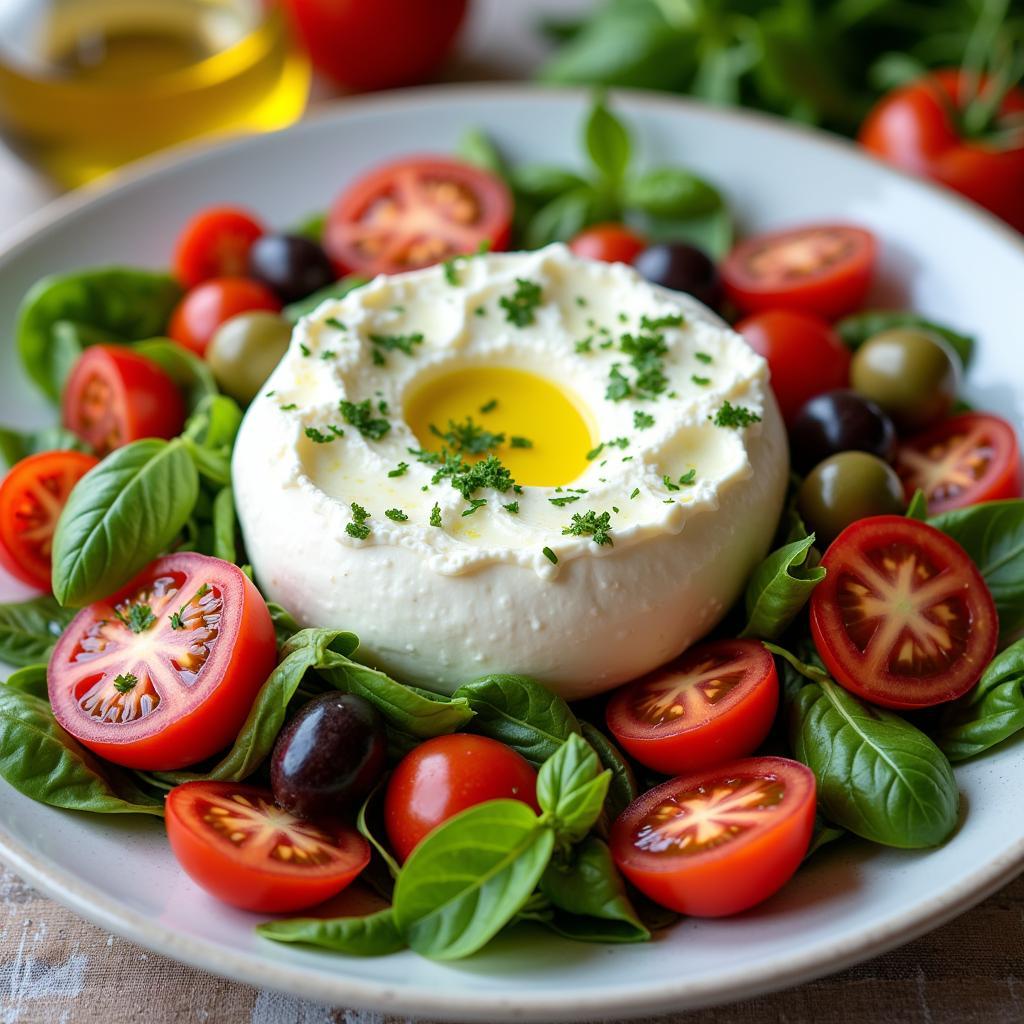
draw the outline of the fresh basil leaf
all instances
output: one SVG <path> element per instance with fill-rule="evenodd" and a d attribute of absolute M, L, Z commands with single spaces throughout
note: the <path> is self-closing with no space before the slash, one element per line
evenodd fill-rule
<path fill-rule="evenodd" d="M 610 770 L 603 770 L 595 750 L 579 735 L 573 733 L 540 768 L 537 781 L 537 802 L 550 819 L 559 841 L 565 844 L 575 843 L 582 839 L 596 822 L 601 814 L 609 788 L 612 774 Z"/>
<path fill-rule="evenodd" d="M 607 843 L 591 835 L 572 851 L 570 858 L 563 862 L 552 860 L 540 881 L 540 890 L 554 908 L 554 913 L 544 923 L 558 933 L 578 941 L 607 942 L 637 942 L 650 940 L 650 933 L 640 920 L 628 896 L 625 885 L 614 864 Z"/>
<path fill-rule="evenodd" d="M 959 794 L 949 761 L 938 747 L 920 730 L 890 711 L 865 704 L 828 678 L 799 687 L 789 706 L 790 740 L 796 758 L 809 766 L 817 778 L 819 804 L 823 813 L 839 826 L 874 842 L 901 848 L 917 848 L 938 845 L 951 835 L 958 823 Z"/>
<path fill-rule="evenodd" d="M 327 217 L 326 212 L 318 212 L 309 215 L 291 228 L 289 234 L 307 239 L 314 242 L 318 245 L 322 243 Z"/>
<path fill-rule="evenodd" d="M 473 806 L 439 826 L 418 845 L 402 869 L 395 886 L 393 911 L 398 929 L 410 947 L 422 955 L 436 960 L 452 960 L 472 955 L 490 941 L 505 925 L 512 921 L 531 896 L 549 862 L 554 844 L 554 835 L 522 801 L 497 800 Z"/>
<path fill-rule="evenodd" d="M 193 413 L 204 399 L 220 393 L 208 363 L 177 343 L 165 338 L 151 338 L 135 343 L 132 347 L 137 353 L 154 362 L 170 376 L 183 395 L 188 410 Z"/>
<path fill-rule="evenodd" d="M 548 201 L 566 192 L 587 187 L 587 183 L 580 175 L 561 167 L 544 164 L 525 164 L 511 169 L 509 173 L 510 184 L 516 194 L 540 202 Z"/>
<path fill-rule="evenodd" d="M 80 607 L 114 593 L 172 543 L 189 517 L 198 495 L 198 477 L 187 450 L 179 440 L 142 439 L 114 451 L 88 473 L 73 488 L 58 521 L 53 544 L 53 593 L 63 606 Z"/>
<path fill-rule="evenodd" d="M 11 689 L 25 693 L 44 701 L 49 702 L 47 674 L 47 665 L 42 663 L 25 666 L 17 670 L 8 677 L 4 685 Z"/>
<path fill-rule="evenodd" d="M 985 579 L 996 605 L 1000 626 L 1000 647 L 1004 647 L 1018 639 L 1024 631 L 1024 499 L 1016 499 L 981 504 L 944 513 L 932 518 L 929 522 L 957 541 L 967 552 Z"/>
<path fill-rule="evenodd" d="M 238 556 L 236 537 L 237 522 L 232 487 L 226 486 L 217 493 L 214 499 L 212 513 L 213 540 L 212 551 L 214 556 L 228 562 L 236 563 Z"/>
<path fill-rule="evenodd" d="M 208 481 L 219 487 L 229 486 L 231 480 L 231 459 L 235 440 L 242 421 L 242 411 L 233 399 L 226 395 L 214 394 L 201 399 L 195 410 L 186 422 L 182 436 L 197 471 Z"/>
<path fill-rule="evenodd" d="M 385 781 L 382 780 L 367 797 L 361 806 L 357 816 L 356 825 L 359 832 L 370 844 L 382 860 L 392 878 L 397 878 L 401 869 L 399 864 L 385 843 L 377 837 L 370 825 L 371 812 L 375 809 L 379 810 L 379 800 L 383 796 Z"/>
<path fill-rule="evenodd" d="M 397 929 L 392 909 L 388 908 L 366 916 L 329 919 L 299 918 L 269 921 L 256 927 L 256 932 L 263 937 L 277 942 L 302 944 L 354 956 L 383 956 L 405 949 L 406 943 Z"/>
<path fill-rule="evenodd" d="M 548 760 L 570 736 L 580 732 L 580 724 L 566 702 L 538 682 L 525 676 L 506 674 L 493 674 L 460 686 L 452 697 L 464 699 L 475 715 L 469 726 L 470 730 L 504 743 L 520 754 L 536 768 Z"/>
<path fill-rule="evenodd" d="M 28 456 L 42 452 L 58 450 L 70 450 L 87 451 L 88 447 L 82 441 L 69 431 L 56 425 L 31 432 L 21 432 L 5 427 L 0 427 L 0 457 L 9 468 Z"/>
<path fill-rule="evenodd" d="M 747 623 L 740 636 L 775 641 L 782 635 L 806 604 L 816 586 L 825 578 L 826 570 L 823 566 L 808 564 L 815 538 L 812 534 L 801 540 L 795 541 L 771 553 L 755 570 L 747 586 L 745 600 Z"/>
<path fill-rule="evenodd" d="M 51 806 L 75 810 L 115 814 L 137 813 L 163 816 L 163 801 L 157 798 L 148 797 L 121 778 L 122 774 L 114 766 L 104 767 L 56 723 L 48 702 L 21 689 L 0 686 L 0 774 L 10 785 L 29 798 Z M 114 779 L 124 783 L 116 788 Z"/>
<path fill-rule="evenodd" d="M 873 310 L 858 313 L 840 320 L 835 327 L 846 345 L 854 350 L 879 333 L 896 327 L 915 327 L 932 331 L 944 339 L 956 353 L 965 369 L 970 366 L 977 340 L 973 337 L 909 311 Z"/>
<path fill-rule="evenodd" d="M 86 348 L 91 344 L 115 344 L 122 343 L 120 339 L 66 320 L 58 320 L 52 325 L 49 358 L 53 382 L 62 394 L 70 374 Z"/>
<path fill-rule="evenodd" d="M 594 103 L 587 117 L 584 127 L 584 140 L 586 149 L 596 170 L 607 183 L 617 186 L 623 179 L 631 157 L 631 143 L 628 131 L 622 121 L 609 111 L 603 98 L 599 98 Z"/>
<path fill-rule="evenodd" d="M 723 202 L 720 193 L 706 181 L 689 171 L 679 168 L 658 168 L 627 180 L 623 189 L 623 203 L 628 208 L 636 208 L 655 217 L 687 219 L 711 213 L 721 209 Z"/>
<path fill-rule="evenodd" d="M 540 248 L 554 242 L 568 240 L 590 223 L 601 218 L 598 198 L 590 185 L 586 185 L 557 196 L 540 207 L 527 222 L 523 230 L 524 245 L 529 249 Z"/>
<path fill-rule="evenodd" d="M 82 329 L 93 329 L 94 336 L 114 341 L 135 341 L 162 335 L 181 294 L 181 286 L 167 274 L 134 269 L 112 267 L 86 270 L 44 278 L 29 291 L 19 308 L 16 335 L 20 358 L 30 378 L 54 402 L 60 397 L 61 374 L 67 370 L 54 362 L 54 328 L 60 321 L 68 322 Z"/>
<path fill-rule="evenodd" d="M 50 596 L 46 595 L 18 603 L 0 604 L 0 661 L 17 666 L 26 666 L 45 661 L 56 640 L 75 614 L 74 610 L 63 608 Z"/>
<path fill-rule="evenodd" d="M 924 493 L 921 489 L 917 489 L 914 494 L 909 504 L 905 513 L 906 517 L 920 521 L 927 521 L 928 517 L 928 513 L 927 500 Z"/>
<path fill-rule="evenodd" d="M 611 778 L 604 810 L 610 822 L 615 820 L 640 794 L 634 771 L 626 757 L 604 733 L 588 722 L 582 720 L 580 724 L 584 738 L 596 752 L 603 767 L 611 771 Z"/>
<path fill-rule="evenodd" d="M 367 283 L 367 279 L 354 275 L 349 275 L 336 282 L 330 284 L 306 297 L 284 307 L 281 314 L 284 319 L 293 324 L 297 323 L 301 318 L 312 313 L 322 304 L 327 301 L 341 299 L 349 293 Z"/>
<path fill-rule="evenodd" d="M 961 761 L 986 751 L 1024 728 L 1024 639 L 1001 652 L 988 666 L 977 685 L 964 696 L 942 707 L 933 737 L 938 745 L 951 761 Z"/>
<path fill-rule="evenodd" d="M 301 627 L 291 614 L 280 605 L 275 602 L 267 602 L 267 606 L 274 624 L 278 647 L 282 647 L 293 635 L 299 632 Z"/>
<path fill-rule="evenodd" d="M 463 160 L 500 178 L 505 179 L 508 171 L 505 161 L 489 136 L 478 128 L 470 128 L 463 133 L 456 146 L 455 154 Z"/>

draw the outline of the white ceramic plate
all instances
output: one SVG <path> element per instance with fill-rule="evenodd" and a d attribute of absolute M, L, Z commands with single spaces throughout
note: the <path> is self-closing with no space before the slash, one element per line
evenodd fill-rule
<path fill-rule="evenodd" d="M 157 823 L 86 816 L 43 808 L 0 786 L 0 855 L 17 872 L 88 919 L 163 953 L 227 976 L 341 1005 L 452 1019 L 553 1021 L 639 1015 L 728 1001 L 817 977 L 908 940 L 965 910 L 1014 876 L 1024 865 L 1024 746 L 1013 742 L 956 772 L 963 794 L 964 823 L 941 850 L 907 853 L 852 843 L 821 853 L 774 899 L 742 917 L 718 921 L 687 920 L 650 945 L 618 947 L 576 945 L 528 929 L 506 936 L 469 962 L 440 966 L 407 954 L 371 960 L 344 959 L 263 942 L 251 930 L 257 918 L 215 904 L 179 873 Z M 615 105 L 630 121 L 643 162 L 689 165 L 723 186 L 747 231 L 825 218 L 846 219 L 871 227 L 884 241 L 878 300 L 895 301 L 977 333 L 982 339 L 969 393 L 979 404 L 1024 423 L 1024 378 L 1021 374 L 1019 294 L 1024 283 L 1024 246 L 1018 237 L 965 202 L 887 170 L 846 145 L 775 120 L 652 96 L 623 95 Z M 252 206 L 274 225 L 285 226 L 328 203 L 347 180 L 383 159 L 408 153 L 450 151 L 465 127 L 484 126 L 515 159 L 577 163 L 584 96 L 579 93 L 474 86 L 424 90 L 354 101 L 281 134 L 247 139 L 148 166 L 106 190 L 56 203 L 10 240 L 0 260 L 0 323 L 10 324 L 20 297 L 45 273 L 105 262 L 161 266 L 185 217 L 207 204 L 226 201 Z M 15 360 L 8 332 L 0 348 L 0 422 L 46 421 L 51 414 L 34 398 Z"/>

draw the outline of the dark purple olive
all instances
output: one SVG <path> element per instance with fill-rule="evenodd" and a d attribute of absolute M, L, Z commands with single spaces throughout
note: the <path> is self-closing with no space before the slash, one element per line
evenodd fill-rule
<path fill-rule="evenodd" d="M 249 274 L 273 289 L 284 303 L 295 302 L 332 283 L 337 276 L 329 259 L 321 247 L 311 240 L 300 236 L 282 235 L 264 235 L 253 244 L 249 252 Z"/>
<path fill-rule="evenodd" d="M 819 395 L 807 402 L 799 412 L 790 430 L 791 461 L 798 472 L 805 473 L 830 456 L 845 451 L 864 451 L 887 461 L 891 459 L 896 441 L 896 433 L 892 420 L 875 402 L 849 390 L 836 390 Z"/>
<path fill-rule="evenodd" d="M 717 309 L 722 299 L 722 286 L 720 277 L 714 262 L 700 249 L 684 243 L 659 243 L 651 246 L 641 252 L 632 263 L 637 271 L 650 282 L 673 290 L 690 294 L 712 309 Z"/>
<path fill-rule="evenodd" d="M 386 737 L 383 719 L 371 704 L 356 695 L 330 692 L 308 702 L 280 733 L 274 747 L 271 763 L 271 784 L 275 800 L 281 807 L 304 819 L 334 818 L 367 795 L 383 773 L 386 756 Z"/>

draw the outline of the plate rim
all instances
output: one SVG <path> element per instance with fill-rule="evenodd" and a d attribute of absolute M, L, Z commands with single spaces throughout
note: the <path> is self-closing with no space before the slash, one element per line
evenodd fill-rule
<path fill-rule="evenodd" d="M 168 957 L 233 980 L 338 1005 L 460 1020 L 562 1020 L 625 1018 L 726 1003 L 800 984 L 885 952 L 948 922 L 1006 884 L 1024 870 L 1024 837 L 954 886 L 921 903 L 917 908 L 802 954 L 774 959 L 753 970 L 741 967 L 725 980 L 673 982 L 614 994 L 577 988 L 572 999 L 518 989 L 514 995 L 460 991 L 457 1006 L 435 988 L 411 988 L 331 974 L 321 968 L 274 960 L 263 953 L 236 952 L 204 938 L 187 936 L 117 902 L 75 874 L 49 863 L 12 835 L 0 821 L 0 860 L 39 890 L 92 923 Z M 610 90 L 611 100 L 627 109 L 697 109 L 722 119 L 751 124 L 837 151 L 956 207 L 1024 255 L 1024 238 L 992 214 L 954 192 L 888 166 L 860 149 L 852 140 L 759 111 L 709 105 L 691 98 L 636 90 Z M 199 164 L 226 149 L 244 149 L 265 136 L 247 134 L 194 142 L 148 157 L 95 183 L 55 199 L 0 235 L 0 261 L 14 260 L 21 249 L 77 211 L 102 202 L 137 183 L 172 174 L 181 166 Z M 516 83 L 449 83 L 344 99 L 326 105 L 283 132 L 315 131 L 318 125 L 369 112 L 436 106 L 455 96 L 486 102 L 498 99 L 569 99 L 585 103 L 592 90 Z"/>

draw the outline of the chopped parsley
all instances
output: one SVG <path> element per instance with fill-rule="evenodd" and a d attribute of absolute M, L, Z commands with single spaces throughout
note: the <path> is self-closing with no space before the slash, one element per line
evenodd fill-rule
<path fill-rule="evenodd" d="M 647 331 L 655 331 L 670 327 L 679 327 L 683 325 L 685 321 L 681 314 L 669 314 L 654 318 L 643 315 L 640 322 L 641 329 Z"/>
<path fill-rule="evenodd" d="M 405 512 L 397 508 L 394 508 L 385 510 L 385 516 L 395 522 L 403 522 L 408 521 L 409 517 Z"/>
<path fill-rule="evenodd" d="M 374 364 L 381 366 L 386 365 L 386 353 L 392 351 L 399 351 L 410 357 L 414 355 L 414 347 L 423 343 L 424 338 L 421 332 L 406 334 L 370 334 L 369 339 L 374 347 L 372 355 Z"/>
<path fill-rule="evenodd" d="M 291 411 L 297 409 L 297 404 L 293 402 L 291 403 L 283 404 L 279 407 L 283 411 Z"/>
<path fill-rule="evenodd" d="M 504 493 L 517 486 L 508 469 L 494 455 L 489 455 L 486 459 L 469 466 L 462 464 L 459 469 L 451 473 L 442 473 L 444 467 L 435 474 L 435 483 L 439 478 L 439 474 L 450 476 L 452 485 L 468 501 L 476 490 L 488 488 Z"/>
<path fill-rule="evenodd" d="M 711 384 L 711 378 L 700 376 L 695 374 L 691 376 L 691 380 L 695 385 L 702 386 L 707 386 Z"/>
<path fill-rule="evenodd" d="M 355 539 L 364 540 L 370 536 L 371 531 L 370 527 L 366 525 L 366 521 L 371 517 L 368 511 L 357 503 L 353 502 L 350 507 L 352 512 L 353 522 L 346 525 L 346 533 Z"/>
<path fill-rule="evenodd" d="M 581 499 L 579 495 L 566 495 L 560 497 L 548 499 L 551 504 L 557 507 L 563 507 Z"/>
<path fill-rule="evenodd" d="M 340 331 L 346 331 L 348 326 L 336 317 L 332 316 L 325 320 L 326 325 Z"/>
<path fill-rule="evenodd" d="M 622 372 L 619 363 L 613 363 L 609 373 L 609 382 L 604 396 L 611 401 L 619 401 L 629 397 L 632 392 L 632 388 L 627 377 Z"/>
<path fill-rule="evenodd" d="M 390 430 L 391 426 L 387 419 L 373 417 L 370 399 L 357 403 L 342 399 L 338 405 L 345 421 L 356 428 L 363 436 L 379 442 Z"/>
<path fill-rule="evenodd" d="M 487 504 L 487 499 L 481 499 L 469 498 L 470 506 L 462 511 L 462 517 L 466 517 L 471 515 L 479 509 Z"/>
<path fill-rule="evenodd" d="M 679 478 L 678 483 L 683 486 L 689 486 L 694 484 L 696 480 L 696 468 L 691 468 L 688 472 Z"/>
<path fill-rule="evenodd" d="M 494 450 L 505 442 L 505 433 L 494 433 L 475 423 L 471 416 L 467 416 L 462 424 L 449 419 L 447 430 L 443 432 L 431 423 L 430 429 L 433 434 L 444 441 L 447 447 L 455 452 L 476 455 L 484 454 Z"/>
<path fill-rule="evenodd" d="M 512 296 L 504 296 L 499 299 L 499 306 L 505 310 L 506 320 L 518 327 L 524 327 L 534 323 L 536 309 L 542 302 L 542 288 L 539 283 L 521 278 L 516 278 L 516 289 Z"/>
<path fill-rule="evenodd" d="M 630 499 L 634 499 L 639 496 L 640 492 L 639 486 L 632 491 L 630 495 Z"/>
<path fill-rule="evenodd" d="M 513 502 L 505 504 L 502 507 L 507 511 L 513 514 L 518 514 L 519 510 L 519 501 L 513 501 Z"/>
<path fill-rule="evenodd" d="M 185 622 L 181 615 L 180 610 L 172 613 L 169 617 L 170 624 L 172 629 L 177 630 L 186 628 Z"/>
<path fill-rule="evenodd" d="M 586 459 L 591 462 L 598 457 L 606 448 L 616 447 L 623 450 L 629 446 L 629 439 L 626 437 L 618 437 L 602 443 L 595 448 L 586 453 Z"/>
<path fill-rule="evenodd" d="M 121 611 L 115 611 L 115 617 L 133 633 L 138 634 L 151 627 L 156 621 L 156 617 L 148 604 L 133 604 L 130 608 L 127 615 Z"/>
<path fill-rule="evenodd" d="M 435 503 L 430 513 L 429 522 L 432 527 L 442 527 L 442 520 L 440 507 L 438 503 Z"/>
<path fill-rule="evenodd" d="M 727 399 L 712 419 L 716 426 L 730 428 L 745 428 L 761 420 L 760 416 L 744 406 L 733 406 Z"/>
<path fill-rule="evenodd" d="M 558 558 L 551 548 L 546 546 L 541 550 L 544 555 L 552 564 L 557 565 L 558 563 Z"/>
<path fill-rule="evenodd" d="M 587 354 L 593 351 L 592 347 L 593 339 L 592 335 L 576 341 L 574 345 L 574 350 L 576 354 Z"/>
<path fill-rule="evenodd" d="M 493 398 L 479 408 L 479 412 L 482 414 L 486 414 L 495 410 L 499 403 L 497 398 Z"/>
<path fill-rule="evenodd" d="M 139 682 L 138 678 L 130 672 L 126 672 L 115 677 L 113 684 L 116 690 L 121 694 L 125 694 L 131 691 Z"/>
<path fill-rule="evenodd" d="M 334 350 L 323 350 L 320 355 L 321 360 L 328 361 L 334 358 L 336 354 Z"/>
<path fill-rule="evenodd" d="M 307 427 L 304 431 L 305 436 L 315 443 L 319 444 L 323 444 L 332 442 L 338 438 L 344 436 L 344 429 L 330 424 L 327 427 L 329 433 L 325 433 L 314 427 Z"/>
<path fill-rule="evenodd" d="M 655 425 L 655 417 L 641 410 L 635 410 L 633 417 L 634 428 L 639 429 L 646 429 Z"/>
<path fill-rule="evenodd" d="M 458 286 L 460 282 L 458 273 L 459 264 L 464 263 L 473 257 L 485 254 L 490 248 L 490 239 L 483 239 L 476 252 L 456 254 L 443 261 L 442 268 L 446 282 L 452 286 Z"/>
<path fill-rule="evenodd" d="M 582 295 L 577 295 L 575 298 L 575 302 L 578 307 L 582 308 L 587 306 L 587 302 L 586 298 Z"/>
<path fill-rule="evenodd" d="M 618 312 L 618 318 L 619 322 L 624 323 L 628 323 L 628 315 L 624 312 Z"/>
<path fill-rule="evenodd" d="M 474 315 L 478 317 L 484 317 L 486 314 L 486 310 L 484 306 L 478 306 L 474 311 Z"/>
<path fill-rule="evenodd" d="M 512 435 L 509 440 L 511 447 L 515 449 L 529 449 L 533 447 L 533 441 L 523 436 Z"/>
<path fill-rule="evenodd" d="M 388 472 L 387 476 L 390 478 L 396 478 L 405 475 L 409 468 L 409 464 L 403 461 L 400 461 L 396 468 Z"/>
<path fill-rule="evenodd" d="M 310 356 L 311 352 L 310 348 L 304 343 L 300 343 L 299 347 L 301 352 L 304 357 Z"/>
<path fill-rule="evenodd" d="M 711 355 L 707 353 L 703 352 L 695 352 L 694 354 L 696 359 L 701 362 L 705 364 L 710 364 L 713 360 Z"/>
<path fill-rule="evenodd" d="M 599 514 L 589 509 L 585 514 L 573 513 L 571 524 L 562 531 L 563 535 L 582 536 L 589 536 L 597 546 L 613 545 L 611 534 L 610 513 L 606 511 Z"/>

